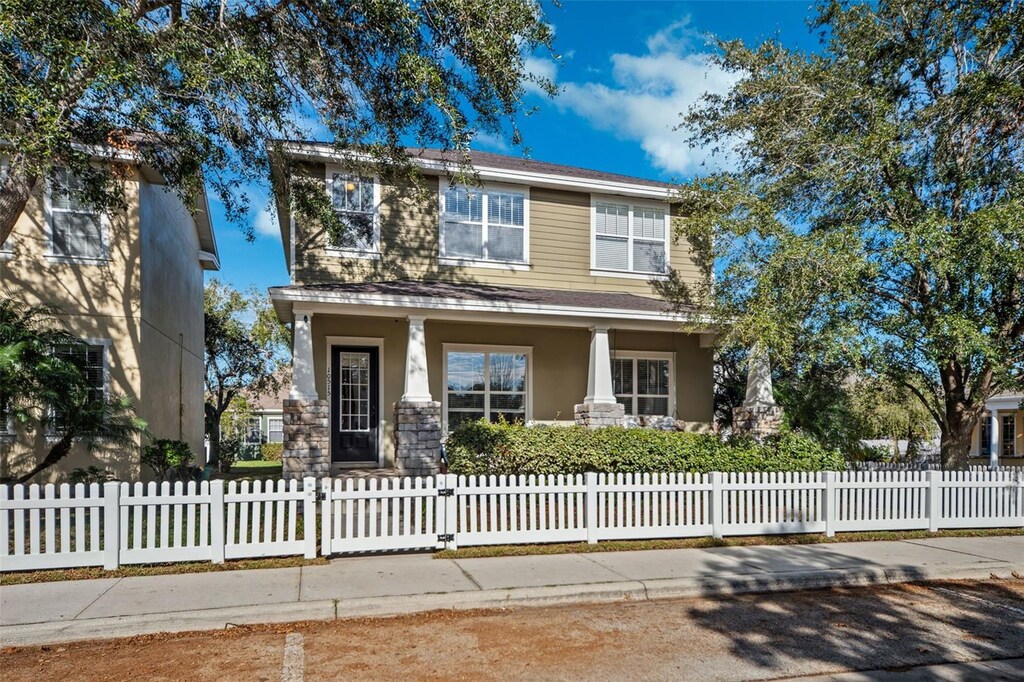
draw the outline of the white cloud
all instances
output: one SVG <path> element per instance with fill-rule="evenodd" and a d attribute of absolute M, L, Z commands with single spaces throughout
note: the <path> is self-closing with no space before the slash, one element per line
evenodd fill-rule
<path fill-rule="evenodd" d="M 254 229 L 257 235 L 273 238 L 280 241 L 280 230 L 275 209 L 268 205 L 256 214 L 254 221 Z"/>
<path fill-rule="evenodd" d="M 710 150 L 689 148 L 687 130 L 674 130 L 681 122 L 680 117 L 707 92 L 725 94 L 738 79 L 737 75 L 727 73 L 711 63 L 709 53 L 693 50 L 702 43 L 699 34 L 690 28 L 688 18 L 670 25 L 648 38 L 646 53 L 641 55 L 618 53 L 610 55 L 612 85 L 597 82 L 565 83 L 557 103 L 589 121 L 595 127 L 610 131 L 622 138 L 638 141 L 654 165 L 666 171 L 682 175 L 691 175 L 701 171 L 705 163 L 710 167 L 727 166 L 727 159 L 712 159 Z"/>
<path fill-rule="evenodd" d="M 548 58 L 532 56 L 527 56 L 524 61 L 524 65 L 526 73 L 535 77 L 548 79 L 552 82 L 557 82 L 558 64 L 553 60 Z M 547 96 L 538 83 L 528 80 L 523 83 L 525 90 L 529 93 Z"/>
<path fill-rule="evenodd" d="M 487 148 L 499 152 L 508 152 L 509 146 L 505 139 L 499 135 L 483 132 L 476 132 L 473 137 L 470 146 L 472 149 Z"/>

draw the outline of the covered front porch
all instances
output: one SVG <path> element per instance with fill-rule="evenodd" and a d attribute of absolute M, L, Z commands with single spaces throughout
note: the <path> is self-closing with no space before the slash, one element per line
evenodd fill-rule
<path fill-rule="evenodd" d="M 1024 399 L 1024 395 L 1005 393 L 995 395 L 986 401 L 986 410 L 975 429 L 972 442 L 971 457 L 982 458 L 992 466 L 1024 464 L 1024 411 L 1020 408 Z"/>
<path fill-rule="evenodd" d="M 280 318 L 293 322 L 293 388 L 284 409 L 284 469 L 286 476 L 326 475 L 356 468 L 383 467 L 414 475 L 437 472 L 442 437 L 461 422 L 481 419 L 601 426 L 672 419 L 676 428 L 709 429 L 713 416 L 713 340 L 708 334 L 680 332 L 684 317 L 657 300 L 633 295 L 431 283 L 374 283 L 273 288 L 272 295 Z"/>

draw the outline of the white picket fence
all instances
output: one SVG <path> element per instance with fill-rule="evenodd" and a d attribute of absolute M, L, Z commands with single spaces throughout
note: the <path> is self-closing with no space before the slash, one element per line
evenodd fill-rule
<path fill-rule="evenodd" d="M 321 555 L 481 545 L 766 534 L 957 528 L 1024 527 L 1024 475 L 1019 468 L 989 471 L 849 471 L 845 472 L 487 476 L 384 477 L 364 479 L 331 479 L 298 481 L 167 484 L 116 483 L 70 486 L 0 486 L 0 558 L 0 571 L 102 565 L 109 570 L 123 564 L 183 561 L 221 561 L 234 558 L 293 555 L 316 556 L 319 513 Z"/>

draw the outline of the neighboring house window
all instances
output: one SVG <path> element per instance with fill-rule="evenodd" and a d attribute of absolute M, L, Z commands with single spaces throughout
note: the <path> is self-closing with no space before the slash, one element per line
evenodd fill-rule
<path fill-rule="evenodd" d="M 283 419 L 279 417 L 270 417 L 268 420 L 268 442 L 275 443 L 279 443 L 283 442 Z"/>
<path fill-rule="evenodd" d="M 594 224 L 593 261 L 594 269 L 649 274 L 663 274 L 667 271 L 668 259 L 668 214 L 665 208 L 601 200 L 595 200 L 593 206 Z"/>
<path fill-rule="evenodd" d="M 1012 412 L 1011 414 L 1003 415 L 1002 419 L 1001 440 L 1001 457 L 1014 457 L 1015 427 L 1015 416 Z"/>
<path fill-rule="evenodd" d="M 633 356 L 616 353 L 612 360 L 612 369 L 613 389 L 617 402 L 624 405 L 626 414 L 642 416 L 671 416 L 673 411 L 672 406 L 672 362 L 670 357 Z"/>
<path fill-rule="evenodd" d="M 494 422 L 504 419 L 509 422 L 525 422 L 528 418 L 528 382 L 530 355 L 529 349 L 480 349 L 459 349 L 455 350 L 445 349 L 446 411 L 445 420 L 451 430 L 461 424 L 485 418 L 489 421 Z"/>
<path fill-rule="evenodd" d="M 245 437 L 245 442 L 249 444 L 258 444 L 262 442 L 261 421 L 259 417 L 249 417 Z"/>
<path fill-rule="evenodd" d="M 85 203 L 79 196 L 83 185 L 79 177 L 65 169 L 58 169 L 54 181 L 49 188 L 49 218 L 51 233 L 51 255 L 75 259 L 94 260 L 104 260 L 107 256 L 104 235 L 104 219 L 102 213 Z"/>
<path fill-rule="evenodd" d="M 991 417 L 988 415 L 984 415 L 981 421 L 980 428 L 980 452 L 981 456 L 989 456 L 991 453 L 991 442 L 990 423 Z"/>
<path fill-rule="evenodd" d="M 527 263 L 527 197 L 526 192 L 493 188 L 468 188 L 461 185 L 445 189 L 442 195 L 442 222 L 440 239 L 442 259 L 504 263 Z"/>
<path fill-rule="evenodd" d="M 85 373 L 88 394 L 88 403 L 106 399 L 106 348 L 104 344 L 90 343 L 81 343 L 62 346 L 55 349 L 54 354 L 58 357 L 76 365 Z M 62 424 L 62 417 L 59 411 L 54 411 L 51 428 L 54 431 L 60 431 Z"/>
<path fill-rule="evenodd" d="M 330 243 L 329 248 L 350 252 L 354 255 L 364 254 L 371 255 L 379 252 L 379 187 L 373 178 L 367 178 L 344 172 L 328 171 L 329 188 L 332 204 L 344 227 L 343 234 L 339 235 L 339 239 Z"/>

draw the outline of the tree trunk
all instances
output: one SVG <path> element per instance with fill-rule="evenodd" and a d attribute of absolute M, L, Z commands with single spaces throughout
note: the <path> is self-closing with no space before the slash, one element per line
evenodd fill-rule
<path fill-rule="evenodd" d="M 69 433 L 62 436 L 60 440 L 51 448 L 44 460 L 28 473 L 19 478 L 16 483 L 24 484 L 42 471 L 54 465 L 62 459 L 69 453 L 74 441 L 74 434 Z"/>
<path fill-rule="evenodd" d="M 8 168 L 7 176 L 0 191 L 0 245 L 4 244 L 11 234 L 16 223 L 22 214 L 34 188 L 38 178 L 33 175 L 26 174 L 20 160 L 14 157 Z"/>
<path fill-rule="evenodd" d="M 968 408 L 960 403 L 947 404 L 945 424 L 941 424 L 941 433 L 940 452 L 943 469 L 961 469 L 967 466 L 973 433 L 981 409 Z"/>

